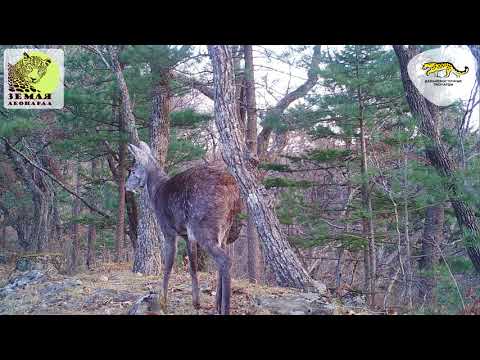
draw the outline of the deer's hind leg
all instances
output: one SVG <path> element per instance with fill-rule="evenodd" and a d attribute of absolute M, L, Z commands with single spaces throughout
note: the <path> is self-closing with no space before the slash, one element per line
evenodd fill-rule
<path fill-rule="evenodd" d="M 218 313 L 226 315 L 230 313 L 230 298 L 231 284 L 230 275 L 231 261 L 228 255 L 221 246 L 220 238 L 224 237 L 224 234 L 220 234 L 216 227 L 209 224 L 205 224 L 202 226 L 192 226 L 191 231 L 200 244 L 208 253 L 212 257 L 216 264 L 218 269 L 218 280 L 216 300 L 216 304 Z"/>
<path fill-rule="evenodd" d="M 219 270 L 217 274 L 217 282 L 216 303 L 216 308 L 218 313 L 221 314 L 222 312 L 223 287 L 222 284 L 223 284 L 222 277 L 222 272 Z M 220 243 L 220 247 L 226 254 L 226 243 L 227 242 L 223 241 Z M 230 303 L 230 290 L 228 290 L 228 297 L 227 302 L 228 300 L 228 307 Z M 230 260 L 229 256 L 228 259 Z"/>
<path fill-rule="evenodd" d="M 197 257 L 197 242 L 194 235 L 191 231 L 187 230 L 187 236 L 186 241 L 187 253 L 189 260 L 189 264 L 190 272 L 192 283 L 192 304 L 195 309 L 200 309 L 200 302 L 198 281 L 197 270 L 198 266 Z"/>

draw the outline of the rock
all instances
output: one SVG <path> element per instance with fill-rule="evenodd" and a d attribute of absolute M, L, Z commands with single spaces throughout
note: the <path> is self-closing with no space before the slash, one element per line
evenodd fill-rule
<path fill-rule="evenodd" d="M 44 273 L 38 270 L 33 270 L 20 273 L 14 273 L 6 286 L 0 289 L 0 297 L 3 297 L 10 293 L 14 292 L 18 289 L 23 289 L 27 286 L 31 284 L 35 284 L 46 280 L 46 277 Z"/>
<path fill-rule="evenodd" d="M 159 304 L 159 298 L 158 294 L 152 293 L 144 296 L 137 300 L 128 312 L 128 315 L 163 315 L 164 313 Z"/>
<path fill-rule="evenodd" d="M 357 307 L 363 308 L 367 307 L 366 295 L 362 294 L 353 292 L 347 292 L 346 294 L 341 297 L 341 299 L 342 303 L 346 306 L 353 307 Z"/>
<path fill-rule="evenodd" d="M 137 299 L 138 295 L 130 293 L 126 291 L 118 291 L 118 293 L 113 296 L 112 299 L 113 302 L 123 303 L 127 303 L 128 302 L 132 303 Z"/>
<path fill-rule="evenodd" d="M 107 282 L 109 280 L 107 276 L 103 275 L 99 277 L 99 280 L 103 282 Z"/>
<path fill-rule="evenodd" d="M 51 300 L 51 297 L 54 297 L 60 293 L 72 288 L 80 286 L 83 284 L 81 280 L 72 278 L 68 278 L 60 282 L 53 282 L 48 284 L 43 288 L 39 290 L 40 295 Z"/>
<path fill-rule="evenodd" d="M 61 283 L 51 283 L 46 286 L 39 291 L 42 296 L 46 296 L 47 297 L 52 295 L 53 294 L 55 295 L 64 290 L 64 285 Z"/>
<path fill-rule="evenodd" d="M 313 284 L 315 288 L 315 291 L 319 293 L 320 294 L 325 295 L 327 292 L 327 288 L 325 284 L 315 280 L 313 280 Z"/>
<path fill-rule="evenodd" d="M 289 314 L 292 315 L 305 315 L 303 311 L 293 311 Z"/>
<path fill-rule="evenodd" d="M 79 286 L 83 284 L 81 280 L 77 279 L 65 279 L 63 283 L 65 287 L 74 287 Z"/>
<path fill-rule="evenodd" d="M 260 312 L 281 315 L 332 315 L 335 311 L 335 306 L 325 301 L 321 295 L 317 293 L 297 293 L 299 294 L 287 295 L 281 297 L 265 296 L 259 296 L 255 297 L 255 305 Z"/>

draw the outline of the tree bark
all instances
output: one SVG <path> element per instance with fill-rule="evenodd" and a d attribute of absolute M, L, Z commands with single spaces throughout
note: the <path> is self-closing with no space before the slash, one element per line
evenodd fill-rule
<path fill-rule="evenodd" d="M 0 249 L 4 250 L 5 248 L 6 250 L 6 232 L 7 226 L 4 222 L 1 227 L 0 240 Z"/>
<path fill-rule="evenodd" d="M 75 221 L 80 214 L 80 202 L 78 198 L 74 198 L 72 204 L 72 217 L 74 218 L 70 228 L 71 231 L 67 249 L 67 274 L 74 274 L 78 271 L 79 261 L 80 245 L 79 224 Z M 79 193 L 80 187 L 80 177 L 79 175 L 80 165 L 78 162 L 73 168 L 74 180 L 75 184 L 76 192 Z"/>
<path fill-rule="evenodd" d="M 318 67 L 320 63 L 321 48 L 320 44 L 313 47 L 313 53 L 306 81 L 295 90 L 287 94 L 271 109 L 267 112 L 266 117 L 280 117 L 291 103 L 303 97 L 314 87 L 318 80 L 319 76 L 318 71 Z M 257 152 L 260 159 L 265 157 L 271 135 L 274 129 L 268 126 L 264 126 L 258 137 L 257 142 Z"/>
<path fill-rule="evenodd" d="M 319 77 L 318 72 L 318 67 L 320 63 L 321 49 L 320 44 L 313 47 L 313 54 L 307 76 L 307 78 L 304 83 L 294 90 L 290 92 L 280 99 L 276 105 L 267 111 L 267 116 L 273 116 L 280 117 L 291 103 L 303 97 L 314 87 L 317 82 Z M 200 92 L 207 97 L 214 100 L 214 89 L 207 85 L 195 79 L 177 73 L 174 78 L 186 85 L 190 86 Z M 272 127 L 264 126 L 262 130 L 258 135 L 257 140 L 257 153 L 259 158 L 265 158 L 270 138 L 274 130 Z"/>
<path fill-rule="evenodd" d="M 138 236 L 137 232 L 138 224 L 138 214 L 137 205 L 134 194 L 131 192 L 125 192 L 126 209 L 128 221 L 128 230 L 127 232 L 131 242 L 132 248 L 135 250 L 137 246 L 137 240 Z M 107 141 L 103 141 L 105 147 L 108 152 L 107 159 L 108 164 L 113 177 L 117 185 L 119 180 L 118 172 L 116 164 L 118 159 L 118 157 Z"/>
<path fill-rule="evenodd" d="M 88 224 L 87 250 L 87 254 L 86 263 L 87 268 L 91 270 L 95 267 L 96 261 L 96 224 Z M 91 163 L 91 176 L 94 181 L 97 177 L 98 159 L 93 159 Z M 93 215 L 93 212 L 90 208 L 90 214 Z M 92 197 L 91 201 L 93 202 L 95 201 Z"/>
<path fill-rule="evenodd" d="M 47 250 L 49 237 L 51 230 L 53 210 L 53 200 L 54 194 L 49 181 L 45 178 L 43 173 L 38 171 L 36 167 L 28 168 L 23 160 L 27 160 L 24 154 L 12 147 L 5 138 L 6 148 L 7 154 L 12 161 L 14 165 L 15 172 L 23 182 L 32 195 L 33 209 L 33 215 L 25 218 L 31 220 L 31 228 L 29 232 L 24 226 L 20 231 L 19 236 L 24 237 L 22 245 L 25 250 L 31 252 L 42 252 Z M 26 161 L 31 165 L 33 161 Z M 22 156 L 20 159 L 17 154 Z"/>
<path fill-rule="evenodd" d="M 122 245 L 124 240 L 125 218 L 125 191 L 126 164 L 127 150 L 127 145 L 122 136 L 119 146 L 119 150 L 118 177 L 118 192 L 119 196 L 118 203 L 118 213 L 116 228 L 115 257 L 115 262 L 121 262 L 123 257 L 122 256 Z M 119 123 L 120 135 L 123 136 L 125 129 L 125 124 L 123 114 L 118 114 Z"/>
<path fill-rule="evenodd" d="M 128 225 L 128 235 L 130 239 L 134 253 L 137 246 L 138 232 L 138 216 L 137 203 L 135 199 L 134 194 L 130 192 L 126 192 L 125 196 L 126 198 L 126 207 L 129 227 Z"/>
<path fill-rule="evenodd" d="M 156 245 L 159 235 L 159 231 L 154 214 L 149 204 L 148 191 L 142 190 L 139 201 L 139 221 L 137 233 L 138 234 L 134 257 L 133 271 L 142 273 L 148 275 L 158 275 L 161 271 L 161 256 Z M 125 129 L 128 134 L 129 142 L 135 146 L 139 146 L 140 141 L 136 127 L 136 123 L 132 108 L 132 105 L 128 89 L 118 57 L 117 49 L 113 46 L 109 46 L 109 51 L 112 62 L 112 70 L 116 76 L 121 95 L 123 111 L 123 115 L 125 120 Z"/>
<path fill-rule="evenodd" d="M 228 47 L 224 45 L 210 46 L 208 48 L 213 67 L 213 71 L 215 98 L 214 104 L 215 112 L 215 120 L 222 148 L 222 156 L 230 172 L 240 187 L 241 193 L 247 204 L 248 209 L 254 218 L 269 266 L 274 274 L 279 285 L 299 288 L 304 290 L 314 288 L 315 284 L 301 264 L 281 232 L 278 220 L 273 210 L 273 199 L 269 196 L 264 187 L 257 185 L 255 163 L 246 148 L 240 128 L 236 104 L 235 83 L 232 56 Z"/>
<path fill-rule="evenodd" d="M 424 228 L 422 239 L 422 256 L 419 262 L 419 268 L 428 273 L 423 278 L 423 287 L 420 288 L 420 297 L 425 297 L 427 304 L 433 304 L 435 301 L 435 296 L 434 291 L 437 281 L 435 275 L 431 272 L 434 270 L 434 266 L 439 263 L 440 255 L 439 250 L 444 238 L 443 234 L 444 216 L 444 207 L 442 203 L 438 205 L 433 205 L 426 208 Z"/>
<path fill-rule="evenodd" d="M 363 230 L 363 236 L 368 239 L 367 248 L 364 253 L 365 269 L 365 284 L 368 289 L 368 297 L 370 305 L 374 305 L 376 276 L 376 255 L 374 229 L 372 204 L 369 187 L 370 184 L 368 172 L 368 158 L 366 138 L 366 130 L 364 113 L 365 107 L 361 86 L 359 86 L 357 92 L 359 111 L 360 142 L 361 150 L 361 166 L 362 184 L 361 188 L 363 209 L 364 213 L 362 222 Z M 359 80 L 359 70 L 358 57 L 357 55 L 356 76 Z"/>
<path fill-rule="evenodd" d="M 448 154 L 446 146 L 442 143 L 439 131 L 437 126 L 438 120 L 438 111 L 434 111 L 438 107 L 427 100 L 420 94 L 410 79 L 407 70 L 408 62 L 419 52 L 413 47 L 406 48 L 400 45 L 393 45 L 394 49 L 399 61 L 401 73 L 401 77 L 405 91 L 407 101 L 413 116 L 418 119 L 420 131 L 429 140 L 426 144 L 426 154 L 428 159 L 441 175 L 445 178 L 450 201 L 454 210 L 457 221 L 466 241 L 467 252 L 477 272 L 480 273 L 480 250 L 478 244 L 480 240 L 480 228 L 473 209 L 469 206 L 457 196 L 458 192 L 456 174 L 456 166 Z"/>
<path fill-rule="evenodd" d="M 480 45 L 469 45 L 470 50 L 475 58 L 477 63 L 477 71 L 476 75 L 477 79 L 477 86 L 480 86 Z"/>
<path fill-rule="evenodd" d="M 247 113 L 246 140 L 247 149 L 248 149 L 253 157 L 257 154 L 257 123 L 256 102 L 255 87 L 254 70 L 252 46 L 250 45 L 244 45 L 245 69 L 245 85 Z M 255 220 L 250 212 L 247 210 L 248 215 L 247 230 L 247 268 L 249 281 L 254 283 L 258 281 L 257 269 L 258 267 L 258 236 L 255 225 Z"/>

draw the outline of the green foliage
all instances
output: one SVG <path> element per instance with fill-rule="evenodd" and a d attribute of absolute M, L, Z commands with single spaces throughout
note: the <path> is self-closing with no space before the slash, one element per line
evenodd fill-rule
<path fill-rule="evenodd" d="M 439 313 L 446 314 L 455 314 L 462 310 L 463 308 L 462 302 L 456 286 L 450 274 L 446 265 L 442 263 L 441 265 L 437 265 L 436 270 L 438 274 L 437 285 L 434 291 L 435 297 L 437 301 L 435 308 Z"/>
<path fill-rule="evenodd" d="M 480 238 L 479 234 L 469 229 L 464 229 L 463 232 L 463 239 L 466 246 L 479 247 L 480 245 Z"/>
<path fill-rule="evenodd" d="M 211 119 L 211 115 L 207 114 L 198 113 L 192 109 L 185 109 L 185 110 L 173 112 L 171 114 L 171 127 L 195 128 L 205 123 Z"/>
<path fill-rule="evenodd" d="M 2 118 L 0 122 L 0 136 L 8 137 L 13 136 L 22 137 L 30 135 L 32 131 L 41 127 L 41 124 L 30 117 L 24 117 L 19 114 L 6 119 Z"/>
<path fill-rule="evenodd" d="M 237 219 L 241 221 L 249 219 L 248 218 L 248 214 L 246 213 L 239 212 L 241 213 L 237 214 Z"/>
<path fill-rule="evenodd" d="M 291 172 L 291 170 L 289 166 L 285 164 L 271 163 L 263 163 L 259 164 L 258 168 L 266 170 L 281 172 Z"/>
<path fill-rule="evenodd" d="M 175 129 L 172 129 L 170 137 L 169 145 L 167 155 L 167 166 L 172 175 L 175 171 L 176 166 L 183 162 L 198 159 L 205 155 L 206 150 L 203 145 L 193 143 L 191 140 L 177 137 Z"/>
<path fill-rule="evenodd" d="M 453 256 L 446 259 L 449 265 L 451 270 L 454 274 L 465 273 L 472 273 L 474 272 L 474 268 L 472 263 L 468 258 L 461 256 Z"/>
<path fill-rule="evenodd" d="M 274 129 L 278 132 L 284 131 L 288 129 L 288 125 L 283 122 L 282 117 L 277 114 L 273 112 L 268 112 L 265 116 L 262 122 L 262 126 L 267 127 Z"/>
<path fill-rule="evenodd" d="M 315 183 L 307 180 L 299 180 L 299 181 L 286 178 L 278 177 L 266 177 L 263 182 L 264 185 L 267 189 L 272 188 L 289 188 L 293 187 L 300 188 L 308 188 L 312 186 L 315 186 Z"/>
<path fill-rule="evenodd" d="M 310 160 L 318 162 L 341 161 L 348 157 L 352 155 L 352 151 L 348 150 L 340 149 L 317 149 L 309 152 L 307 158 Z"/>

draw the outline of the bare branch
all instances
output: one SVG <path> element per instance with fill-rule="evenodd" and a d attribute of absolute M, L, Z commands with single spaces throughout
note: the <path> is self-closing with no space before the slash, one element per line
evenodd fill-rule
<path fill-rule="evenodd" d="M 49 172 L 38 165 L 21 152 L 12 146 L 12 145 L 6 138 L 2 136 L 2 138 L 8 148 L 12 150 L 20 156 L 31 165 L 46 175 L 65 190 L 69 193 L 77 198 L 81 201 L 90 209 L 107 218 L 110 218 L 110 216 L 89 203 L 89 202 L 72 190 L 70 189 L 56 178 L 56 177 Z"/>

